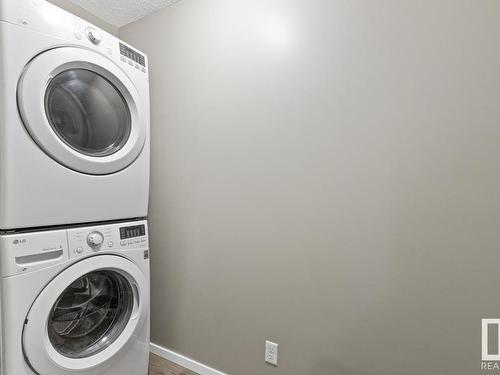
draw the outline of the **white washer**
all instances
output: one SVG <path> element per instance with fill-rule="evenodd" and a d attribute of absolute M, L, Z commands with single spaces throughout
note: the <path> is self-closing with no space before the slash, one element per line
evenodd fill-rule
<path fill-rule="evenodd" d="M 43 0 L 1 0 L 0 5 L 0 122 L 0 228 L 5 229 L 60 225 L 143 217 L 147 216 L 149 181 L 149 91 L 147 57 L 115 37 Z"/>
<path fill-rule="evenodd" d="M 133 221 L 90 227 L 77 227 L 39 232 L 4 234 L 0 236 L 2 328 L 2 340 L 1 373 L 8 375 L 68 375 L 120 375 L 125 374 L 146 375 L 148 371 L 150 314 L 149 307 L 149 253 L 146 221 Z"/>

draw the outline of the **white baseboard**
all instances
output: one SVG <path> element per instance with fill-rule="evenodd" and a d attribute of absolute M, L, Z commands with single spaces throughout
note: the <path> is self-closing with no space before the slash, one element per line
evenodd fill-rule
<path fill-rule="evenodd" d="M 153 343 L 150 343 L 150 352 L 179 365 L 201 375 L 228 375 L 215 369 L 209 367 L 192 359 L 189 358 L 170 350 Z"/>

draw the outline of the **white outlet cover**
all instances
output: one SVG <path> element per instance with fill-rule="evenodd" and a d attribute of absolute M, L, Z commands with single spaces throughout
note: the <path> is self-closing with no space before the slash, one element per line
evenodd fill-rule
<path fill-rule="evenodd" d="M 265 362 L 275 366 L 278 366 L 278 344 L 270 341 L 266 341 L 265 344 Z"/>

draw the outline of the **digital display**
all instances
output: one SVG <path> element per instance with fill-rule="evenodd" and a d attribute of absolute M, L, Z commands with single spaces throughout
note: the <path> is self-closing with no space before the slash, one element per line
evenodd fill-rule
<path fill-rule="evenodd" d="M 137 63 L 145 67 L 145 59 L 144 55 L 141 54 L 121 43 L 120 44 L 120 54 Z"/>
<path fill-rule="evenodd" d="M 120 227 L 120 238 L 121 240 L 135 237 L 145 236 L 145 225 L 135 225 L 137 226 Z"/>

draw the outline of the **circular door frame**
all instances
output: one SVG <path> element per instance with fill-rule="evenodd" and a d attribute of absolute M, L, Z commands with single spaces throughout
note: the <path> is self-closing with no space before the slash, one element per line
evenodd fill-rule
<path fill-rule="evenodd" d="M 36 299 L 30 309 L 26 318 L 22 339 L 24 355 L 32 368 L 39 374 L 65 375 L 69 372 L 74 373 L 81 372 L 87 374 L 101 373 L 108 361 L 124 348 L 143 326 L 145 320 L 149 313 L 149 287 L 146 278 L 140 269 L 130 260 L 118 255 L 97 255 L 80 261 L 68 267 L 49 282 Z M 79 358 L 72 358 L 64 356 L 55 349 L 50 341 L 48 334 L 48 320 L 53 307 L 66 288 L 81 277 L 92 271 L 111 270 L 119 273 L 126 278 L 132 287 L 134 298 L 134 306 L 128 322 L 119 336 L 106 348 L 89 357 Z"/>
<path fill-rule="evenodd" d="M 18 83 L 17 94 L 18 108 L 25 127 L 38 146 L 48 155 L 57 162 L 75 171 L 95 175 L 102 175 L 115 173 L 129 166 L 140 154 L 144 146 L 147 132 L 147 125 L 144 121 L 143 107 L 140 96 L 134 84 L 121 68 L 105 57 L 94 51 L 77 47 L 59 47 L 44 52 L 38 55 L 26 65 Z M 109 81 L 121 94 L 128 105 L 131 119 L 131 127 L 128 139 L 124 145 L 114 153 L 106 156 L 93 156 L 82 153 L 71 147 L 59 137 L 50 124 L 46 114 L 45 103 L 46 91 L 51 80 L 60 73 L 71 69 L 85 69 L 100 75 Z"/>

